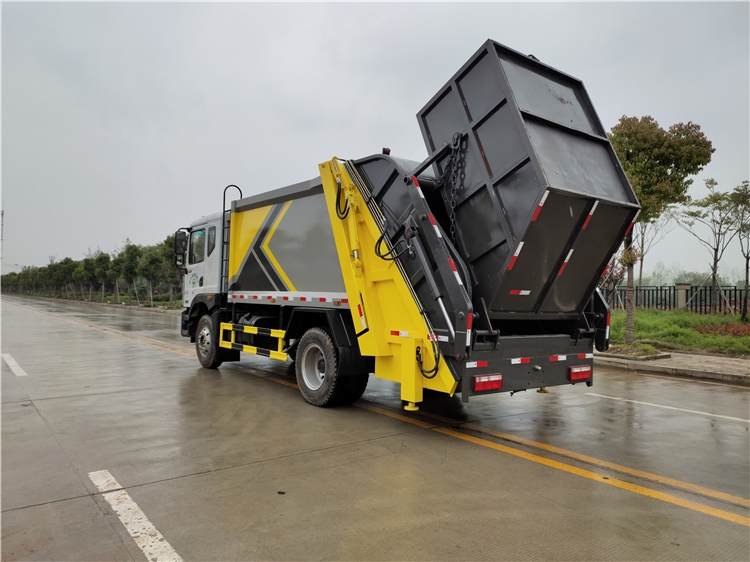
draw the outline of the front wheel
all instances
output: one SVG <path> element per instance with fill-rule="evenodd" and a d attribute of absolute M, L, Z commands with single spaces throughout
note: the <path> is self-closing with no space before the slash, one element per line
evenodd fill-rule
<path fill-rule="evenodd" d="M 217 334 L 214 333 L 213 323 L 210 315 L 204 315 L 199 321 L 196 330 L 196 351 L 200 362 L 203 367 L 211 369 L 215 369 L 221 365 L 222 361 L 219 357 L 219 350 Z"/>

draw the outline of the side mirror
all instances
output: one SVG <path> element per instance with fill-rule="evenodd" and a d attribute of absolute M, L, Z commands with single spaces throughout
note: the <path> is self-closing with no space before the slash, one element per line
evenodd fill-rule
<path fill-rule="evenodd" d="M 175 233 L 175 244 L 174 248 L 175 256 L 175 265 L 179 268 L 183 267 L 185 263 L 185 257 L 187 242 L 187 232 L 180 230 Z"/>

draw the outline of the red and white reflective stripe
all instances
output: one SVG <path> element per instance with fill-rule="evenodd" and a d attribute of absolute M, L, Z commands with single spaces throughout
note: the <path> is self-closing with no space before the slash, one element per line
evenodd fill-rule
<path fill-rule="evenodd" d="M 530 295 L 531 291 L 529 290 L 510 290 L 509 294 L 512 295 L 526 296 Z"/>
<path fill-rule="evenodd" d="M 473 314 L 469 314 L 467 318 L 467 323 L 466 342 L 466 346 L 467 348 L 471 346 L 471 335 L 473 323 Z"/>
<path fill-rule="evenodd" d="M 398 337 L 409 337 L 409 335 L 408 331 L 406 331 L 390 330 L 390 335 Z"/>
<path fill-rule="evenodd" d="M 428 340 L 433 341 L 445 342 L 449 342 L 449 338 L 447 336 L 441 335 L 429 334 L 428 336 Z"/>
<path fill-rule="evenodd" d="M 479 361 L 467 362 L 466 364 L 466 368 L 480 368 L 487 367 L 488 363 L 486 360 L 484 361 Z"/>
<path fill-rule="evenodd" d="M 517 358 L 512 358 L 511 360 L 511 364 L 526 364 L 530 363 L 530 358 L 528 357 L 521 357 Z"/>
<path fill-rule="evenodd" d="M 566 361 L 568 356 L 564 355 L 554 355 L 549 357 L 550 362 L 555 362 Z"/>
<path fill-rule="evenodd" d="M 602 278 L 605 277 L 605 276 L 608 271 L 610 267 L 610 266 L 609 262 L 605 267 L 601 275 Z"/>
<path fill-rule="evenodd" d="M 545 191 L 545 192 L 532 217 L 532 222 L 536 220 L 549 194 L 549 191 Z"/>
<path fill-rule="evenodd" d="M 424 195 L 419 184 L 416 176 L 412 176 L 412 180 L 416 188 L 419 195 L 422 199 L 425 199 Z"/>
<path fill-rule="evenodd" d="M 270 301 L 274 303 L 278 301 L 288 302 L 293 301 L 321 303 L 332 303 L 337 306 L 341 304 L 349 305 L 349 299 L 340 297 L 338 293 L 327 293 L 332 296 L 321 297 L 323 296 L 311 296 L 307 295 L 291 294 L 283 292 L 275 292 L 270 293 L 253 294 L 233 293 L 228 294 L 228 299 L 237 299 L 261 301 Z"/>
<path fill-rule="evenodd" d="M 571 249 L 568 254 L 560 269 L 557 276 L 562 275 L 562 274 L 568 262 L 574 251 L 574 249 Z"/>
<path fill-rule="evenodd" d="M 585 221 L 582 227 L 582 229 L 586 229 L 591 219 L 591 218 L 599 203 L 598 199 L 594 204 Z"/>
<path fill-rule="evenodd" d="M 358 304 L 357 307 L 359 315 L 361 325 L 363 330 L 367 329 L 367 326 L 365 318 L 363 313 L 363 309 L 361 304 Z"/>
<path fill-rule="evenodd" d="M 442 238 L 442 235 L 439 228 L 438 227 L 435 219 L 433 215 L 432 214 L 428 214 L 429 219 L 432 225 L 438 236 L 438 237 Z"/>
<path fill-rule="evenodd" d="M 606 326 L 605 339 L 609 340 L 610 332 L 610 327 L 611 315 L 609 312 L 607 315 Z"/>
<path fill-rule="evenodd" d="M 625 236 L 628 236 L 633 228 L 638 216 L 639 216 L 641 210 L 639 209 L 636 214 L 632 220 L 632 221 L 625 233 Z"/>
<path fill-rule="evenodd" d="M 513 255 L 508 267 L 507 270 L 512 270 L 512 269 L 521 250 L 524 244 L 523 240 L 522 242 L 520 242 L 518 247 Z"/>
<path fill-rule="evenodd" d="M 593 359 L 594 356 L 593 353 L 582 353 L 577 355 L 578 359 Z"/>
<path fill-rule="evenodd" d="M 463 283 L 459 274 L 458 274 L 456 266 L 452 258 L 448 258 L 448 261 L 451 268 L 459 284 L 463 286 Z"/>

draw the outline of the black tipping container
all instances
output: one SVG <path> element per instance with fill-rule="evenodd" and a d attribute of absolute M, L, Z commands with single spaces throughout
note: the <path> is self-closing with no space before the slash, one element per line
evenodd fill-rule
<path fill-rule="evenodd" d="M 446 185 L 439 190 L 448 217 L 452 198 L 455 203 L 456 245 L 472 276 L 474 308 L 485 306 L 491 318 L 552 317 L 581 312 L 640 208 L 581 81 L 489 39 L 417 115 L 428 152 L 434 153 L 458 133 L 462 135 L 461 166 L 455 198 Z M 434 165 L 435 175 L 442 176 L 448 161 L 445 156 Z M 443 229 L 450 231 L 450 218 Z"/>

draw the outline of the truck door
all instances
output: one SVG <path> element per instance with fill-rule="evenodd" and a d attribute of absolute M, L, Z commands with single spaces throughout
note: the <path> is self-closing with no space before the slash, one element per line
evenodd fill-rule
<path fill-rule="evenodd" d="M 215 294 L 219 292 L 219 284 L 220 280 L 219 271 L 220 261 L 219 256 L 220 252 L 217 246 L 218 223 L 193 227 L 190 236 L 188 249 L 187 270 L 184 281 L 184 305 L 189 307 L 196 295 L 205 294 Z"/>

